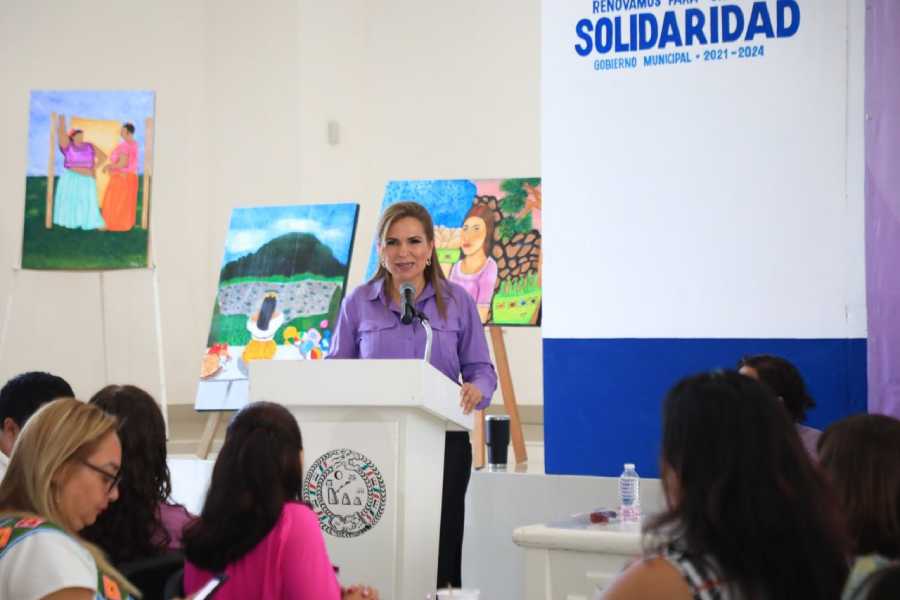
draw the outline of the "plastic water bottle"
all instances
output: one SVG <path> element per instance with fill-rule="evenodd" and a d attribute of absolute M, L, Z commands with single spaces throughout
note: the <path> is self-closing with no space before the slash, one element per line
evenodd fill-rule
<path fill-rule="evenodd" d="M 635 469 L 635 465 L 631 463 L 626 463 L 618 482 L 619 487 L 620 515 L 621 521 L 627 523 L 639 522 L 641 517 L 640 508 L 640 479 L 638 474 Z"/>

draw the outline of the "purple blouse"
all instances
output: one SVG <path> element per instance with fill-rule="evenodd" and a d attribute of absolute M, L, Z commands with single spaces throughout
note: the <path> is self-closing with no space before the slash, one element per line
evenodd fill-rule
<path fill-rule="evenodd" d="M 88 143 L 84 143 L 77 145 L 73 143 L 69 143 L 65 149 L 61 149 L 65 159 L 63 164 L 67 168 L 87 168 L 89 169 L 94 167 L 94 148 L 92 144 Z"/>
<path fill-rule="evenodd" d="M 429 282 L 416 300 L 416 307 L 427 316 L 433 329 L 431 364 L 455 382 L 470 382 L 480 389 L 483 398 L 476 408 L 482 409 L 489 405 L 497 384 L 497 378 L 488 350 L 480 318 L 473 300 L 463 288 L 451 282 L 445 282 L 446 320 L 439 315 L 434 291 Z M 406 326 L 400 322 L 400 309 L 394 301 L 388 303 L 382 280 L 358 286 L 344 299 L 335 330 L 329 359 L 367 358 L 406 359 L 423 357 L 425 348 L 425 332 L 418 320 Z"/>
<path fill-rule="evenodd" d="M 812 459 L 816 462 L 818 461 L 817 444 L 819 438 L 822 432 L 816 429 L 797 423 L 795 426 L 805 449 Z"/>
<path fill-rule="evenodd" d="M 166 502 L 159 503 L 159 513 L 161 522 L 169 537 L 169 541 L 168 550 L 174 550 L 181 549 L 182 545 L 182 533 L 185 526 L 195 518 L 185 507 L 179 504 L 170 504 Z M 154 542 L 158 543 L 161 539 L 155 537 Z"/>

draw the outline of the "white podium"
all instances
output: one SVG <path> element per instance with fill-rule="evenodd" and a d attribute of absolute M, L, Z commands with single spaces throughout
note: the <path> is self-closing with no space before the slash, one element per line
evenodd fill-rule
<path fill-rule="evenodd" d="M 473 415 L 463 415 L 459 405 L 459 386 L 422 360 L 333 360 L 317 361 L 254 361 L 250 369 L 250 399 L 277 402 L 289 408 L 300 424 L 304 447 L 304 498 L 317 512 L 332 562 L 339 567 L 342 584 L 364 583 L 378 588 L 384 600 L 421 600 L 435 588 L 441 503 L 445 431 L 449 428 L 472 430 Z"/>

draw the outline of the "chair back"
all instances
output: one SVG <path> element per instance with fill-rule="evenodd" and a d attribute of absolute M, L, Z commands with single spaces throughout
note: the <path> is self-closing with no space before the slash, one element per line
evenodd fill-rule
<path fill-rule="evenodd" d="M 163 600 L 171 600 L 184 597 L 183 577 L 184 571 L 183 567 L 171 575 L 165 585 L 163 593 Z"/>
<path fill-rule="evenodd" d="M 173 574 L 182 570 L 184 563 L 184 556 L 182 552 L 169 552 L 162 555 L 138 560 L 119 565 L 119 571 L 141 591 L 144 600 L 163 600 L 166 583 Z"/>

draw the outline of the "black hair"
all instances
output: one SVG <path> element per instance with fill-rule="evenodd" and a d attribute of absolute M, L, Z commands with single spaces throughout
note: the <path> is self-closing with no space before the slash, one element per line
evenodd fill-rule
<path fill-rule="evenodd" d="M 257 320 L 257 326 L 260 330 L 264 331 L 268 329 L 271 318 L 275 311 L 277 300 L 274 293 L 268 293 L 265 297 L 262 303 Z"/>
<path fill-rule="evenodd" d="M 806 412 L 816 406 L 814 399 L 808 394 L 804 381 L 798 369 L 789 361 L 781 357 L 765 354 L 742 357 L 736 368 L 749 367 L 756 371 L 759 380 L 770 388 L 784 403 L 785 407 L 795 422 L 803 422 L 806 418 Z"/>
<path fill-rule="evenodd" d="M 185 528 L 183 539 L 185 554 L 189 561 L 202 569 L 218 571 L 242 557 L 255 547 L 275 526 L 286 502 L 300 501 L 302 490 L 302 467 L 300 459 L 302 440 L 299 427 L 294 417 L 283 405 L 267 402 L 257 402 L 248 405 L 235 415 L 227 430 L 225 441 L 216 461 L 207 495 L 200 518 Z"/>
<path fill-rule="evenodd" d="M 848 545 L 836 501 L 821 472 L 811 463 L 784 408 L 765 385 L 732 371 L 691 376 L 678 382 L 668 393 L 663 407 L 662 478 L 669 507 L 645 526 L 646 540 L 661 539 L 683 545 L 688 553 L 711 561 L 718 576 L 740 591 L 742 597 L 777 599 L 802 598 L 838 598 L 847 574 L 846 552 Z"/>
<path fill-rule="evenodd" d="M 0 391 L 0 425 L 7 418 L 11 418 L 21 428 L 32 414 L 36 412 L 40 406 L 57 398 L 64 397 L 74 397 L 74 392 L 69 384 L 63 378 L 46 372 L 33 371 L 20 374 L 9 380 Z"/>
<path fill-rule="evenodd" d="M 89 402 L 117 417 L 120 424 L 118 432 L 122 447 L 122 461 L 123 477 L 119 484 L 119 498 L 100 514 L 95 523 L 80 532 L 83 537 L 101 547 L 115 564 L 158 555 L 167 552 L 171 539 L 163 524 L 159 510 L 161 503 L 166 502 L 171 492 L 171 481 L 167 460 L 165 424 L 162 413 L 154 399 L 145 391 L 133 385 L 110 385 L 97 392 Z"/>
<path fill-rule="evenodd" d="M 127 130 L 129 133 L 133 135 L 135 131 L 135 128 L 133 124 L 129 122 L 127 122 L 123 124 L 123 128 Z"/>

